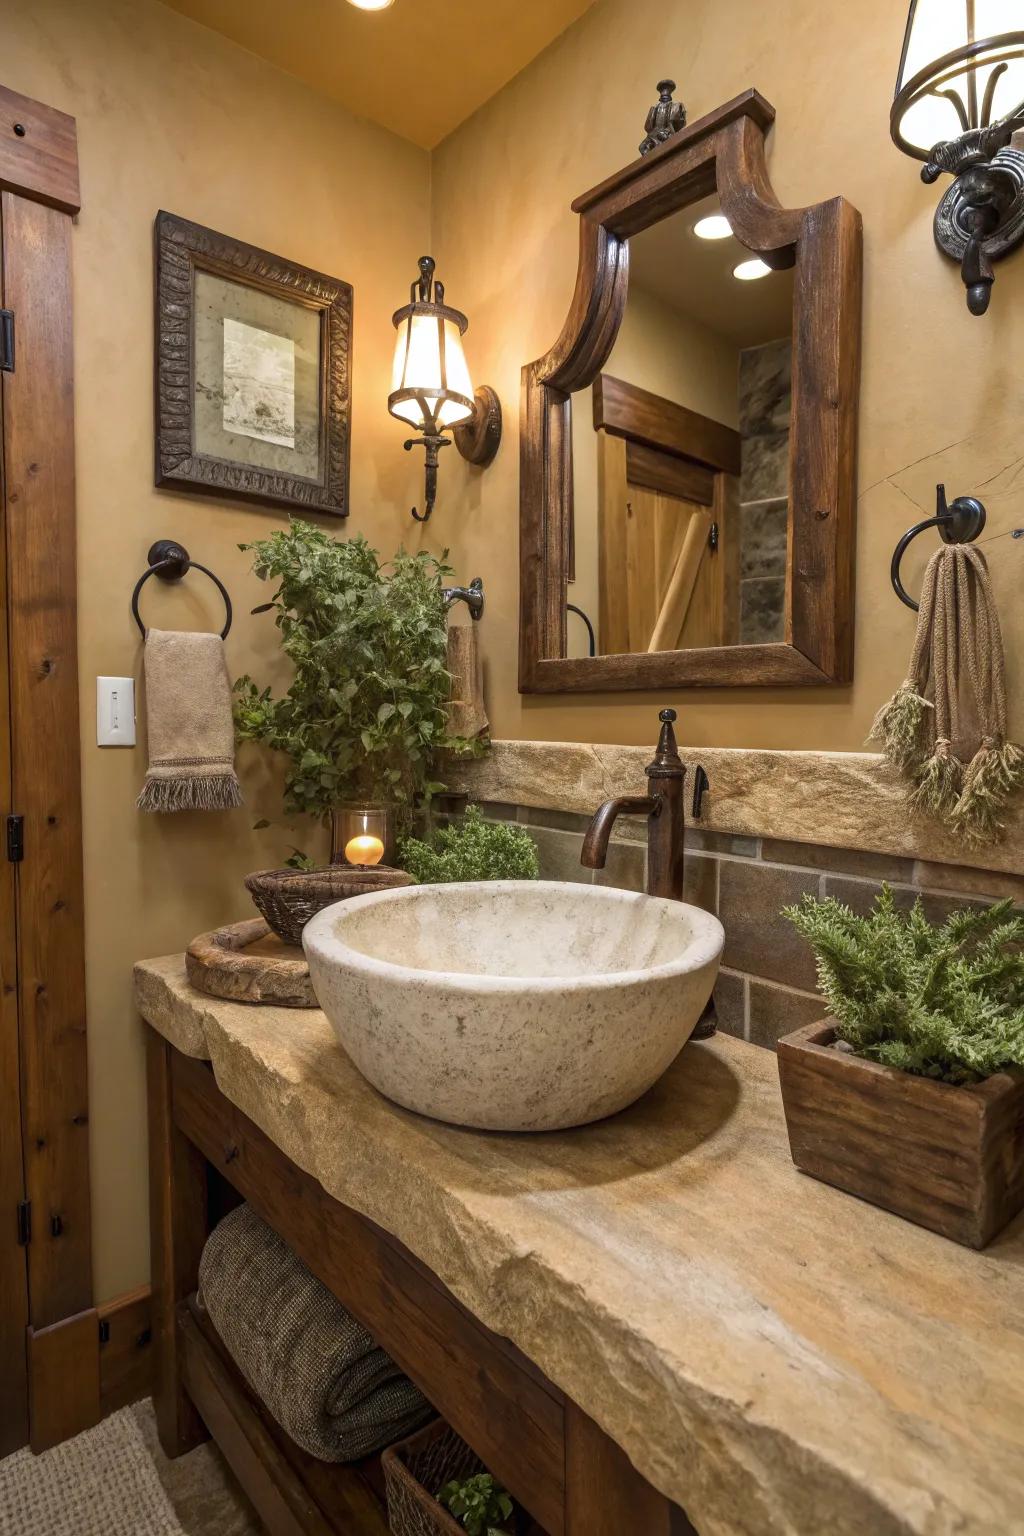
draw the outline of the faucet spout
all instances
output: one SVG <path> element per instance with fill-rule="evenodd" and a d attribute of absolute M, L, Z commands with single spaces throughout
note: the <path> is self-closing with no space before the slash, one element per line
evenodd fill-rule
<path fill-rule="evenodd" d="M 581 865 L 593 869 L 604 868 L 613 826 L 620 815 L 644 815 L 647 819 L 647 895 L 682 902 L 684 890 L 685 837 L 683 800 L 686 768 L 679 755 L 673 727 L 676 717 L 675 710 L 666 708 L 659 713 L 661 728 L 654 758 L 645 771 L 652 792 L 646 796 L 624 796 L 607 799 L 597 810 L 586 832 L 581 853 Z M 715 1032 L 716 1026 L 712 1018 L 699 1022 L 692 1039 L 705 1039 Z M 694 814 L 699 815 L 701 797 L 709 786 L 706 773 L 700 767 Z"/>
<path fill-rule="evenodd" d="M 647 891 L 649 895 L 677 900 L 683 899 L 684 845 L 683 795 L 686 768 L 679 756 L 673 728 L 675 710 L 665 709 L 660 712 L 661 729 L 654 759 L 645 770 L 651 791 L 648 796 L 625 796 L 609 799 L 599 807 L 586 833 L 581 854 L 581 865 L 590 868 L 604 868 L 612 828 L 620 814 L 646 815 L 648 832 Z"/>
<path fill-rule="evenodd" d="M 656 816 L 660 813 L 662 801 L 660 796 L 620 796 L 605 801 L 597 810 L 586 833 L 581 853 L 581 864 L 589 869 L 605 867 L 610 836 L 615 822 L 620 815 L 633 815 Z"/>

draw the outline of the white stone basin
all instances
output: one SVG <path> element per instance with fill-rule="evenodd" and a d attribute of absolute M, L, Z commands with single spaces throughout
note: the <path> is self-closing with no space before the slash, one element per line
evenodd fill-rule
<path fill-rule="evenodd" d="M 303 942 L 316 995 L 344 1049 L 369 1081 L 397 1104 L 441 1120 L 482 1129 L 536 1131 L 568 1128 L 608 1116 L 632 1103 L 659 1078 L 688 1039 L 711 993 L 725 937 L 719 920 L 698 907 L 610 888 L 535 880 L 417 886 L 369 894 L 325 908 L 305 926 Z"/>

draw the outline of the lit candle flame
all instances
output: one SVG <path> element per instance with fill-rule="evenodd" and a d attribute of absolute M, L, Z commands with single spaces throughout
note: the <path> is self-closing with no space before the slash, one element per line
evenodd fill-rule
<path fill-rule="evenodd" d="M 351 864 L 359 866 L 373 866 L 380 862 L 384 854 L 384 844 L 378 837 L 368 834 L 364 834 L 352 838 L 345 846 L 344 853 L 345 859 Z"/>

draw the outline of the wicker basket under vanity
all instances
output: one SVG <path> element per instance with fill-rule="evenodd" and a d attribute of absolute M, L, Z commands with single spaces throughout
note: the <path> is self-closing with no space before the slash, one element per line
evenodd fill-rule
<path fill-rule="evenodd" d="M 403 887 L 414 883 L 411 876 L 400 870 L 380 866 L 363 868 L 338 865 L 311 871 L 283 869 L 256 872 L 246 876 L 244 882 L 258 910 L 277 936 L 288 944 L 299 945 L 305 924 L 322 909 L 339 901 L 385 889 Z"/>
<path fill-rule="evenodd" d="M 412 1435 L 385 1450 L 381 1459 L 385 1479 L 389 1527 L 393 1536 L 465 1536 L 465 1530 L 437 1500 L 436 1495 L 451 1480 L 463 1480 L 486 1470 L 483 1462 L 443 1419 L 437 1419 Z"/>

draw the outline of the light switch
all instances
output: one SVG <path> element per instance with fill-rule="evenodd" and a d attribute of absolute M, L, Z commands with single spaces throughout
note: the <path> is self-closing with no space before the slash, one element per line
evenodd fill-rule
<path fill-rule="evenodd" d="M 135 705 L 135 690 L 134 679 L 129 677 L 97 677 L 97 745 L 131 747 L 136 744 Z"/>

